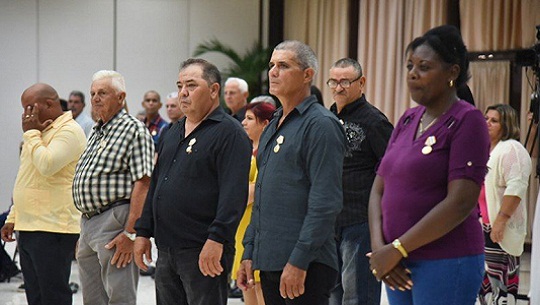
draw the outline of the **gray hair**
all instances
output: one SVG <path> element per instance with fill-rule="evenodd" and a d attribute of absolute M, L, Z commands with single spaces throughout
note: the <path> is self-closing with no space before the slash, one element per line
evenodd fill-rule
<path fill-rule="evenodd" d="M 126 92 L 125 85 L 125 81 L 123 76 L 119 73 L 115 71 L 111 70 L 101 70 L 93 74 L 92 81 L 92 82 L 103 79 L 111 79 L 112 86 L 118 91 L 116 92 Z"/>
<path fill-rule="evenodd" d="M 261 95 L 253 98 L 250 102 L 250 103 L 263 102 L 269 103 L 275 106 L 276 106 L 276 103 L 273 97 L 269 95 Z"/>
<path fill-rule="evenodd" d="M 354 70 L 357 74 L 360 78 L 363 74 L 362 68 L 359 62 L 356 60 L 349 58 L 342 58 L 335 62 L 331 67 L 331 69 L 334 68 L 344 68 L 353 67 Z"/>
<path fill-rule="evenodd" d="M 318 61 L 316 56 L 313 50 L 307 45 L 299 41 L 295 40 L 286 40 L 277 45 L 273 50 L 282 50 L 291 51 L 295 53 L 297 62 L 301 67 L 303 69 L 312 68 L 315 72 L 314 77 L 318 71 Z"/>
<path fill-rule="evenodd" d="M 230 83 L 234 83 L 235 81 L 238 85 L 239 89 L 241 93 L 245 93 L 249 91 L 248 83 L 243 79 L 235 77 L 229 77 L 225 82 L 224 86 L 225 85 L 226 86 Z"/>

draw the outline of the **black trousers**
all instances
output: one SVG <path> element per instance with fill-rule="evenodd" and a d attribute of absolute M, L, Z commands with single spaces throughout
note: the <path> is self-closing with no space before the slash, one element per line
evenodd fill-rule
<path fill-rule="evenodd" d="M 21 268 L 23 273 L 27 300 L 29 305 L 47 305 L 52 304 L 59 305 L 72 305 L 72 292 L 69 286 L 69 279 L 71 271 L 71 265 L 74 255 L 75 248 L 79 235 L 77 234 L 68 234 L 45 232 L 36 232 L 20 231 L 18 237 L 18 244 L 20 256 Z"/>
<path fill-rule="evenodd" d="M 331 290 L 335 286 L 338 272 L 332 268 L 324 264 L 318 263 L 311 263 L 308 268 L 305 283 L 305 293 L 299 297 L 294 299 L 282 298 L 279 290 L 282 271 L 271 272 L 263 271 L 260 272 L 262 290 L 266 305 L 328 305 Z"/>
<path fill-rule="evenodd" d="M 204 276 L 201 272 L 198 265 L 199 257 L 202 248 L 184 249 L 168 249 L 158 250 L 158 258 L 156 264 L 155 282 L 156 286 L 156 297 L 158 305 L 227 305 L 227 300 L 228 286 L 227 282 L 229 273 L 231 269 L 234 255 L 234 247 L 225 245 L 221 261 L 224 271 L 217 277 Z"/>

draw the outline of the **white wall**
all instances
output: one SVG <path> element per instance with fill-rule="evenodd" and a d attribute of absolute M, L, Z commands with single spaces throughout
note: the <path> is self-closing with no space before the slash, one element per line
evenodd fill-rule
<path fill-rule="evenodd" d="M 163 98 L 170 92 L 175 90 L 179 64 L 190 56 L 198 44 L 214 37 L 231 46 L 240 53 L 249 47 L 258 39 L 259 27 L 259 0 L 111 0 L 0 0 L 0 107 L 2 136 L 0 142 L 1 171 L 0 178 L 0 211 L 6 210 L 10 203 L 11 194 L 18 167 L 18 148 L 22 135 L 20 120 L 21 113 L 20 96 L 24 89 L 36 82 L 46 82 L 56 88 L 62 98 L 67 98 L 70 90 L 79 90 L 88 93 L 93 73 L 101 69 L 115 69 L 124 75 L 126 80 L 128 106 L 132 114 L 142 109 L 141 103 L 144 92 L 151 89 L 158 91 Z M 214 63 L 221 69 L 229 64 L 226 58 L 216 53 L 202 56 Z"/>

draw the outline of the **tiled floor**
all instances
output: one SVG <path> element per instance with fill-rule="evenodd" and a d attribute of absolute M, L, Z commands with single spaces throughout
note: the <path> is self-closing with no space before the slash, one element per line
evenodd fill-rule
<path fill-rule="evenodd" d="M 23 305 L 27 304 L 24 292 L 18 292 L 17 289 L 22 282 L 20 276 L 12 279 L 11 283 L 0 283 L 0 305 Z M 155 304 L 155 289 L 154 282 L 150 276 L 140 277 L 138 292 L 138 304 L 145 305 L 151 305 Z M 526 252 L 522 257 L 521 263 L 520 284 L 520 293 L 527 294 L 529 287 L 530 259 L 530 253 Z M 74 262 L 72 269 L 71 281 L 78 283 L 78 268 Z M 73 304 L 82 304 L 82 294 L 79 292 L 74 295 Z M 229 299 L 228 305 L 236 305 L 243 304 L 240 299 Z M 6 244 L 6 248 L 9 254 L 12 255 L 14 251 L 14 243 Z M 388 305 L 383 288 L 383 293 L 381 305 Z M 526 305 L 526 301 L 520 301 L 517 305 Z"/>

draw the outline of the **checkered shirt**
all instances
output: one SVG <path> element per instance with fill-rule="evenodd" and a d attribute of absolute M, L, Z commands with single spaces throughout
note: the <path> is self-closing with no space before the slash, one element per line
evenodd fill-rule
<path fill-rule="evenodd" d="M 146 176 L 150 176 L 153 169 L 154 145 L 151 135 L 143 123 L 127 113 L 125 110 L 121 110 L 109 121 L 104 124 L 97 124 L 77 165 L 73 182 L 73 195 L 75 206 L 83 213 L 90 212 L 121 199 L 130 199 L 134 182 Z"/>

